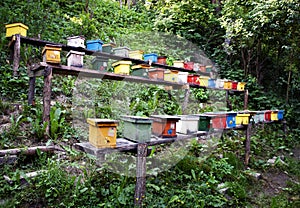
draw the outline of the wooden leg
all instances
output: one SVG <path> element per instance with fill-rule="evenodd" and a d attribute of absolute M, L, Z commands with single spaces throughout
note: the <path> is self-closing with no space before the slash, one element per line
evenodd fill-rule
<path fill-rule="evenodd" d="M 50 134 L 50 117 L 51 99 L 51 85 L 52 73 L 52 69 L 51 67 L 47 67 L 45 68 L 44 81 L 43 98 L 43 120 L 44 124 L 46 122 L 48 123 L 46 129 L 46 135 L 44 136 L 48 137 Z"/>
<path fill-rule="evenodd" d="M 190 93 L 190 89 L 188 86 L 186 90 L 185 88 L 184 102 L 182 108 L 182 114 L 186 114 L 188 112 L 186 112 L 189 100 Z"/>
<path fill-rule="evenodd" d="M 18 76 L 18 71 L 20 59 L 20 35 L 19 34 L 15 35 L 16 38 L 14 48 L 13 66 L 13 74 L 14 76 Z"/>
<path fill-rule="evenodd" d="M 136 207 L 142 207 L 142 202 L 145 196 L 146 188 L 146 164 L 147 148 L 147 144 L 143 143 L 139 143 L 137 149 L 137 158 L 136 177 L 136 182 L 134 199 L 134 203 Z"/>
<path fill-rule="evenodd" d="M 244 93 L 244 110 L 247 110 L 248 108 L 248 93 L 249 95 L 248 90 L 245 90 Z"/>
<path fill-rule="evenodd" d="M 252 123 L 249 123 L 246 130 L 246 134 L 245 149 L 245 160 L 244 162 L 246 167 L 248 166 L 250 157 L 250 143 L 251 135 Z"/>
<path fill-rule="evenodd" d="M 36 77 L 30 77 L 29 80 L 29 85 L 28 100 L 28 105 L 33 105 L 34 107 L 35 103 L 35 98 L 34 100 L 35 92 L 35 85 Z"/>

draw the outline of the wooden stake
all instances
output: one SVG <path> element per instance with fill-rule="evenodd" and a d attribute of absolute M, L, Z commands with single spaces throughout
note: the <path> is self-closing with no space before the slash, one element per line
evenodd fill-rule
<path fill-rule="evenodd" d="M 35 105 L 34 101 L 36 100 L 34 99 L 35 93 L 35 85 L 36 77 L 29 77 L 29 85 L 28 100 L 28 105 L 33 105 L 33 106 Z"/>
<path fill-rule="evenodd" d="M 45 134 L 46 132 L 46 138 L 49 137 L 50 133 L 50 117 L 51 99 L 51 86 L 52 72 L 52 68 L 50 67 L 46 67 L 44 73 L 44 80 L 43 99 L 43 123 L 47 122 L 48 124 L 47 123 Z"/>
<path fill-rule="evenodd" d="M 18 34 L 15 35 L 16 38 L 14 48 L 13 66 L 13 76 L 18 76 L 18 71 L 20 59 L 20 35 Z"/>
<path fill-rule="evenodd" d="M 251 135 L 252 123 L 250 122 L 247 127 L 246 132 L 245 150 L 245 162 L 244 162 L 246 167 L 248 166 L 250 157 L 250 143 Z"/>
<path fill-rule="evenodd" d="M 135 206 L 140 207 L 142 207 L 142 202 L 145 197 L 146 187 L 146 164 L 147 148 L 147 144 L 143 143 L 139 143 L 137 149 L 137 158 L 136 177 L 136 184 L 135 189 L 134 202 Z"/>
<path fill-rule="evenodd" d="M 188 112 L 186 112 L 189 100 L 190 92 L 190 88 L 186 88 L 188 89 L 185 89 L 184 102 L 182 108 L 182 114 L 186 114 Z"/>
<path fill-rule="evenodd" d="M 248 93 L 249 95 L 248 90 L 247 88 L 244 92 L 244 110 L 247 110 L 248 108 Z"/>

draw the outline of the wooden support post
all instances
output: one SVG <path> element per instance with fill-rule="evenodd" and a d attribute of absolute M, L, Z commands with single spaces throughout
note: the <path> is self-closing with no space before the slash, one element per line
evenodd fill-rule
<path fill-rule="evenodd" d="M 229 92 L 230 91 L 226 90 L 226 107 L 231 111 L 232 110 L 232 106 L 229 100 Z"/>
<path fill-rule="evenodd" d="M 287 123 L 285 119 L 283 119 L 282 122 L 283 126 L 284 138 L 286 138 L 287 134 Z"/>
<path fill-rule="evenodd" d="M 35 92 L 35 85 L 36 77 L 30 77 L 29 80 L 29 85 L 28 100 L 28 105 L 35 105 L 35 101 L 34 103 L 35 99 L 34 100 Z"/>
<path fill-rule="evenodd" d="M 136 176 L 136 182 L 134 199 L 134 203 L 136 207 L 142 207 L 142 202 L 145 196 L 146 188 L 146 164 L 147 148 L 147 144 L 143 143 L 139 143 L 141 144 L 138 144 L 137 149 Z"/>
<path fill-rule="evenodd" d="M 248 92 L 247 88 L 244 92 L 244 110 L 247 110 L 248 108 Z"/>
<path fill-rule="evenodd" d="M 44 124 L 46 122 L 48 123 L 46 129 L 46 135 L 44 136 L 48 137 L 50 134 L 50 117 L 51 99 L 51 86 L 52 72 L 52 68 L 50 67 L 46 67 L 44 73 L 44 81 L 43 98 L 43 120 Z"/>
<path fill-rule="evenodd" d="M 14 50 L 13 65 L 13 76 L 18 76 L 18 71 L 20 60 L 20 34 L 16 34 L 15 36 L 16 38 L 14 46 Z"/>
<path fill-rule="evenodd" d="M 188 86 L 185 90 L 184 101 L 182 108 L 182 114 L 187 114 L 186 110 L 187 110 L 189 99 L 190 93 L 190 89 Z"/>
<path fill-rule="evenodd" d="M 244 162 L 246 167 L 248 166 L 250 157 L 250 147 L 251 143 L 250 145 L 251 137 L 252 123 L 250 122 L 247 127 L 246 132 L 245 150 L 245 160 Z"/>

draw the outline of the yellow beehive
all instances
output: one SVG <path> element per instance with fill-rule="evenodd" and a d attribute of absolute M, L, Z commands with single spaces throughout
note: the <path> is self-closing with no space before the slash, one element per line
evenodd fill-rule
<path fill-rule="evenodd" d="M 245 125 L 249 124 L 249 120 L 250 114 L 242 113 L 240 114 L 239 112 L 236 117 L 236 125 Z"/>
<path fill-rule="evenodd" d="M 176 82 L 177 84 L 178 80 L 178 71 L 174 70 L 168 70 L 164 72 L 164 80 L 167 81 L 172 82 Z"/>
<path fill-rule="evenodd" d="M 271 121 L 277 121 L 278 119 L 278 111 L 277 110 L 273 110 L 271 113 Z"/>
<path fill-rule="evenodd" d="M 144 51 L 140 50 L 132 50 L 134 51 L 129 51 L 129 57 L 135 59 L 143 60 L 143 55 Z"/>
<path fill-rule="evenodd" d="M 25 36 L 25 37 L 27 36 L 27 32 L 28 28 L 27 26 L 21 23 L 12 23 L 14 24 L 9 24 L 5 25 L 6 29 L 6 37 L 10 37 L 16 34 L 20 34 L 21 36 Z"/>
<path fill-rule="evenodd" d="M 98 119 L 88 118 L 87 121 L 89 125 L 89 141 L 94 147 L 99 148 L 116 147 L 116 143 L 117 131 L 118 121 L 114 120 L 106 119 Z"/>
<path fill-rule="evenodd" d="M 43 56 L 43 62 L 58 64 L 59 64 L 61 60 L 60 56 L 61 46 L 55 45 L 49 45 L 47 44 L 44 48 L 42 52 Z"/>
<path fill-rule="evenodd" d="M 232 89 L 232 81 L 226 80 L 224 82 L 224 89 Z"/>
<path fill-rule="evenodd" d="M 210 78 L 205 76 L 201 76 L 197 79 L 199 80 L 199 85 L 202 86 L 208 87 L 208 81 Z"/>
<path fill-rule="evenodd" d="M 237 90 L 242 91 L 244 91 L 246 83 L 244 82 L 238 82 L 237 89 Z"/>
<path fill-rule="evenodd" d="M 130 65 L 133 63 L 130 61 L 119 61 L 112 64 L 112 65 L 114 68 L 114 73 L 117 74 L 124 74 L 129 75 L 130 73 Z"/>
<path fill-rule="evenodd" d="M 173 61 L 173 66 L 176 67 L 180 68 L 184 68 L 184 61 Z"/>

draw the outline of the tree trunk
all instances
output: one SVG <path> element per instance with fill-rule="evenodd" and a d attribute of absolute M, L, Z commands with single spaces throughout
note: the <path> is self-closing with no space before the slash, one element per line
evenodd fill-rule
<path fill-rule="evenodd" d="M 291 73 L 293 72 L 289 71 L 288 79 L 287 83 L 286 98 L 286 103 L 288 103 L 289 99 L 289 92 L 291 77 Z"/>

